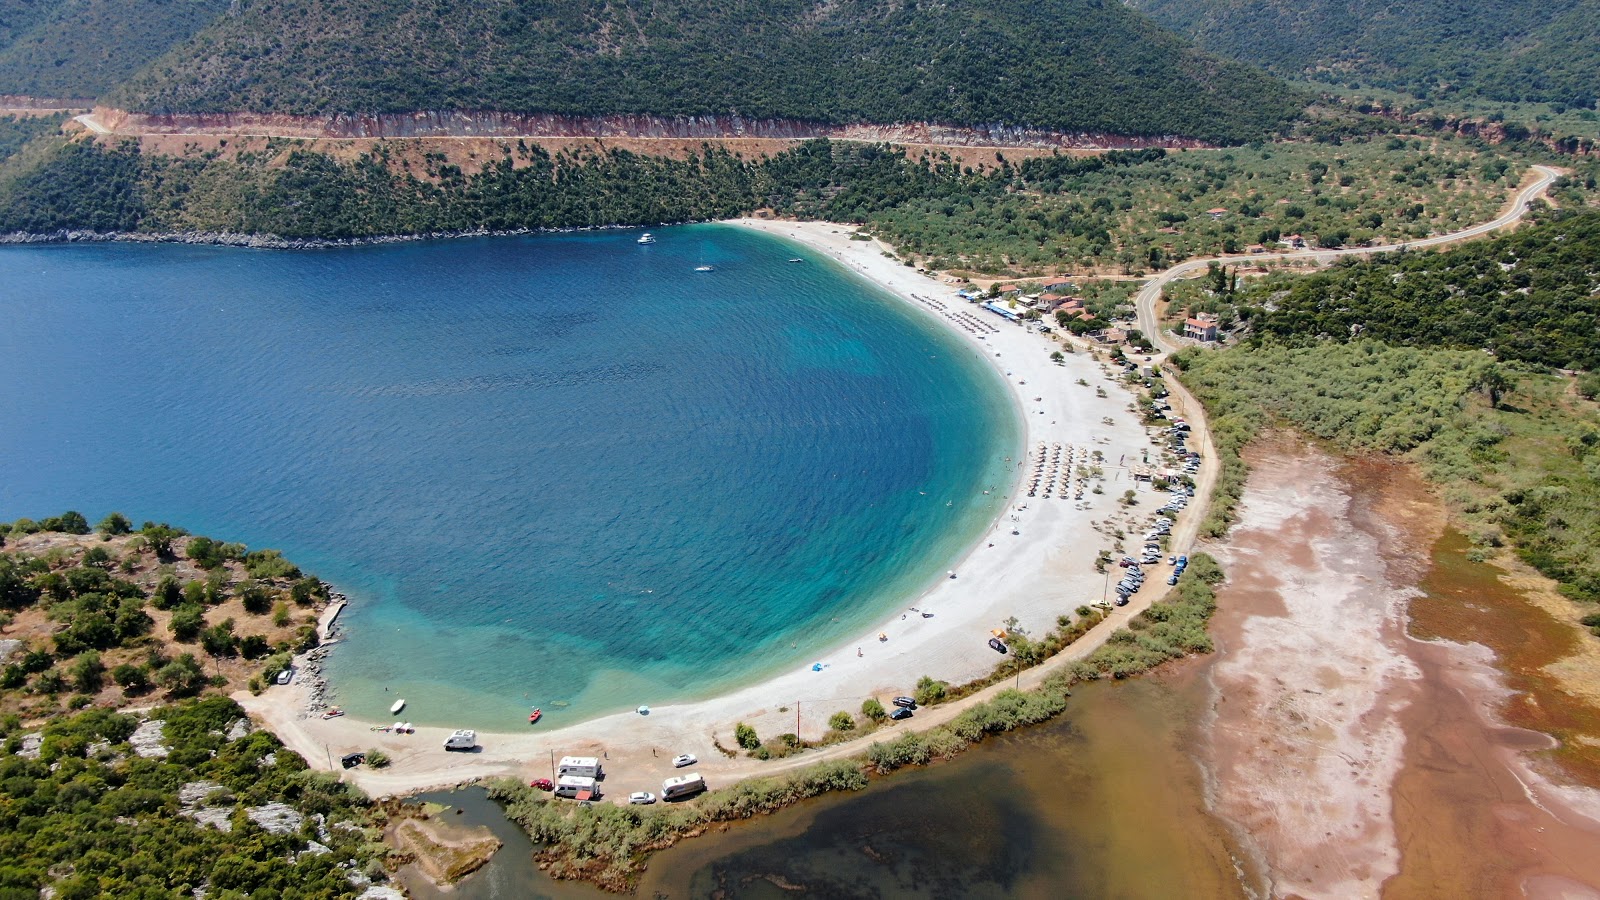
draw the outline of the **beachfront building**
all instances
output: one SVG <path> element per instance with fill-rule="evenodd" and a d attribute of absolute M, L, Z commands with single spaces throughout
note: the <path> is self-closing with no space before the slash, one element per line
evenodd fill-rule
<path fill-rule="evenodd" d="M 1001 301 L 991 300 L 986 302 L 982 305 L 984 309 L 1001 316 L 1011 322 L 1020 322 L 1021 320 L 1019 313 L 1007 307 L 1005 303 Z"/>

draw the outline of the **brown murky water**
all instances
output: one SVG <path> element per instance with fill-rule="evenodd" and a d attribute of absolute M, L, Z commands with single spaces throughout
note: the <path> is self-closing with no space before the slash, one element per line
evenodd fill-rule
<path fill-rule="evenodd" d="M 1577 635 L 1497 579 L 1497 569 L 1467 560 L 1465 540 L 1446 529 L 1443 510 L 1410 468 L 1389 460 L 1340 461 L 1298 442 L 1282 441 L 1257 446 L 1243 523 L 1223 551 L 1230 574 L 1214 629 L 1221 650 L 1210 667 L 1215 715 L 1204 756 L 1216 777 L 1217 810 L 1241 830 L 1243 845 L 1259 855 L 1276 895 L 1318 897 L 1600 897 L 1600 793 L 1563 785 L 1592 747 L 1552 754 L 1548 732 L 1570 739 L 1591 732 L 1594 712 L 1560 693 L 1539 669 L 1568 652 Z"/>
<path fill-rule="evenodd" d="M 1594 779 L 1594 748 L 1581 743 L 1582 736 L 1598 734 L 1594 709 L 1561 694 L 1539 669 L 1569 652 L 1578 634 L 1500 582 L 1498 569 L 1467 559 L 1468 542 L 1450 531 L 1434 547 L 1434 567 L 1420 585 L 1425 594 L 1411 604 L 1412 634 L 1441 641 L 1413 641 L 1410 651 L 1423 672 L 1424 693 L 1407 712 L 1408 763 L 1394 785 L 1395 810 L 1402 846 L 1402 872 L 1385 886 L 1388 897 L 1600 897 L 1600 825 L 1590 818 L 1597 807 L 1595 791 L 1556 785 Z M 1567 749 L 1557 752 L 1551 733 L 1568 741 Z M 1485 649 L 1475 652 L 1460 643 L 1470 641 Z"/>
<path fill-rule="evenodd" d="M 1057 722 L 992 739 L 955 761 L 881 780 L 859 795 L 823 799 L 739 827 L 716 839 L 692 841 L 657 856 L 640 890 L 641 896 L 754 898 L 783 897 L 944 897 L 1001 898 L 1244 896 L 1230 841 L 1205 809 L 1199 771 L 1186 755 L 1198 706 L 1184 678 L 1088 686 L 1076 692 L 1070 710 Z"/>
<path fill-rule="evenodd" d="M 1189 669 L 1133 683 L 1088 685 L 1075 693 L 1070 710 L 1055 722 L 991 739 L 956 760 L 876 781 L 862 793 L 824 797 L 680 844 L 652 858 L 637 897 L 795 898 L 1100 898 L 1243 897 L 1249 876 L 1238 864 L 1226 830 L 1206 810 L 1200 770 L 1186 752 L 1195 740 L 1201 689 Z M 529 863 L 530 845 L 503 834 L 507 844 L 486 869 L 466 880 L 453 895 L 465 898 L 598 898 L 606 895 L 584 885 L 553 882 Z M 495 825 L 494 807 L 471 790 L 426 798 L 465 807 L 464 823 Z"/>

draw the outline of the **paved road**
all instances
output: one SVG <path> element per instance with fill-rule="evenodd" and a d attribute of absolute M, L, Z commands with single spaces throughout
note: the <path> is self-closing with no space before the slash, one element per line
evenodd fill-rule
<path fill-rule="evenodd" d="M 79 123 L 92 132 L 96 134 L 109 134 L 113 133 L 109 128 L 99 122 L 91 112 L 73 117 L 75 121 Z"/>
<path fill-rule="evenodd" d="M 1549 166 L 1538 165 L 1531 167 L 1537 178 L 1518 191 L 1504 213 L 1495 219 L 1461 231 L 1405 242 L 1372 247 L 1320 250 L 1306 250 L 1267 254 L 1234 254 L 1189 260 L 1167 269 L 1147 283 L 1135 299 L 1139 328 L 1160 350 L 1171 353 L 1175 348 L 1161 332 L 1154 310 L 1163 289 L 1169 282 L 1204 270 L 1210 263 L 1258 262 L 1280 260 L 1301 260 L 1328 263 L 1339 257 L 1366 255 L 1409 249 L 1429 248 L 1468 240 L 1492 233 L 1520 221 L 1525 215 L 1532 199 L 1542 194 L 1563 173 Z"/>

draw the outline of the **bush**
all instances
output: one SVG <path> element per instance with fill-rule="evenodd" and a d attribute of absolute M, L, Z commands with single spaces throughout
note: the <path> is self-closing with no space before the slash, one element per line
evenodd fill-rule
<path fill-rule="evenodd" d="M 947 683 L 935 680 L 925 675 L 919 679 L 914 694 L 914 698 L 919 705 L 933 705 L 945 699 L 948 687 Z"/>
<path fill-rule="evenodd" d="M 875 698 L 870 698 L 863 702 L 861 709 L 862 714 L 874 723 L 882 723 L 887 717 L 887 712 L 884 706 Z"/>
<path fill-rule="evenodd" d="M 173 636 L 174 640 L 186 643 L 194 641 L 199 635 L 204 625 L 204 610 L 199 606 L 188 602 L 176 608 L 169 622 L 169 628 Z"/>
<path fill-rule="evenodd" d="M 98 653 L 91 650 L 80 655 L 71 667 L 72 682 L 76 690 L 85 694 L 96 694 L 103 685 L 106 669 Z"/>
<path fill-rule="evenodd" d="M 112 512 L 100 521 L 96 528 L 99 533 L 108 537 L 129 534 L 132 530 L 132 523 L 128 518 L 119 512 Z"/>
<path fill-rule="evenodd" d="M 155 682 L 175 697 L 187 696 L 198 692 L 208 682 L 197 659 L 192 654 L 186 653 L 158 668 L 155 674 Z"/>
<path fill-rule="evenodd" d="M 373 768 L 378 769 L 385 768 L 390 765 L 391 760 L 386 753 L 379 749 L 374 748 L 365 752 L 365 760 L 367 764 Z"/>
<path fill-rule="evenodd" d="M 739 747 L 746 750 L 754 750 L 760 746 L 761 742 L 754 728 L 743 722 L 736 724 L 735 731 L 735 740 Z"/>
<path fill-rule="evenodd" d="M 845 711 L 838 711 L 829 719 L 829 727 L 833 730 L 842 732 L 853 730 L 856 726 L 856 722 L 849 712 Z"/>

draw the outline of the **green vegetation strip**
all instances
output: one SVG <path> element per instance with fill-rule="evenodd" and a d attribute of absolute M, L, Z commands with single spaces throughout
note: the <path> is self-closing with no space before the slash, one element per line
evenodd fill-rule
<path fill-rule="evenodd" d="M 1595 404 L 1574 390 L 1574 378 L 1533 367 L 1497 363 L 1480 352 L 1388 346 L 1371 340 L 1295 347 L 1273 344 L 1222 351 L 1186 351 L 1174 357 L 1185 383 L 1205 405 L 1224 469 L 1207 529 L 1220 534 L 1232 520 L 1245 470 L 1238 453 L 1253 436 L 1272 426 L 1287 426 L 1346 450 L 1402 454 L 1415 462 L 1462 518 L 1480 559 L 1505 542 L 1514 546 L 1519 557 L 1560 584 L 1563 593 L 1586 604 L 1600 601 L 1600 437 Z"/>
<path fill-rule="evenodd" d="M 177 157 L 142 153 L 134 143 L 67 142 L 52 134 L 36 139 L 0 167 L 0 233 L 55 234 L 63 230 L 143 234 L 242 234 L 301 240 L 637 225 L 737 217 L 765 208 L 798 218 L 864 224 L 910 262 L 946 271 L 1052 275 L 1089 268 L 1137 273 L 1197 255 L 1268 245 L 1297 233 L 1311 244 L 1329 247 L 1413 238 L 1456 229 L 1492 217 L 1522 167 L 1497 150 L 1470 141 L 1351 137 L 1338 146 L 1313 141 L 1174 153 L 1156 149 L 1083 157 L 1053 156 L 972 168 L 944 155 L 910 158 L 902 148 L 818 139 L 754 161 L 709 147 L 682 161 L 619 151 L 555 153 L 508 140 L 473 172 L 408 142 L 390 142 L 351 162 L 305 150 L 303 142 L 277 138 L 235 154 L 193 151 Z"/>
<path fill-rule="evenodd" d="M 988 736 L 1048 720 L 1066 709 L 1071 685 L 1082 680 L 1136 675 L 1168 660 L 1212 649 L 1204 627 L 1215 607 L 1214 586 L 1224 575 L 1211 556 L 1196 553 L 1174 591 L 1113 634 L 1107 644 L 1063 670 L 1050 674 L 1038 688 L 1027 691 L 1007 690 L 958 714 L 952 721 L 921 732 L 906 731 L 890 741 L 872 743 L 864 753 L 851 758 L 825 761 L 786 775 L 751 779 L 706 794 L 694 801 L 650 806 L 599 804 L 586 806 L 549 798 L 545 793 L 508 778 L 490 783 L 489 792 L 541 847 L 537 855 L 555 877 L 590 880 L 615 891 L 630 887 L 650 854 L 701 832 L 713 824 L 751 818 L 830 791 L 865 789 L 870 776 L 951 757 Z"/>

